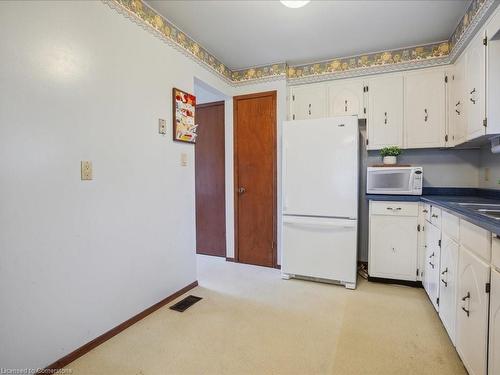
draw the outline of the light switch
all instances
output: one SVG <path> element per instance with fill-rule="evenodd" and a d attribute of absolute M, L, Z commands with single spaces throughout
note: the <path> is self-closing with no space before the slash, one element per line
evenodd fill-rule
<path fill-rule="evenodd" d="M 182 167 L 186 167 L 188 164 L 188 157 L 186 153 L 181 153 L 180 163 Z"/>
<path fill-rule="evenodd" d="M 81 161 L 81 180 L 91 180 L 93 179 L 93 175 L 92 162 L 90 161 Z"/>
<path fill-rule="evenodd" d="M 159 119 L 159 134 L 165 135 L 167 131 L 166 120 L 164 119 Z"/>

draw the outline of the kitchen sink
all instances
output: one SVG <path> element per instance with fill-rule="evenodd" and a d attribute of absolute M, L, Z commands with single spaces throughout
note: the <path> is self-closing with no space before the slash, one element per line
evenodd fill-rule
<path fill-rule="evenodd" d="M 500 220 L 500 210 L 485 209 L 481 208 L 476 211 L 485 216 L 499 220 Z"/>
<path fill-rule="evenodd" d="M 493 208 L 497 208 L 497 206 L 500 210 L 500 204 L 495 204 L 477 203 L 457 203 L 461 206 L 474 208 L 478 208 L 479 209 L 483 207 L 488 207 L 488 208 L 492 207 Z"/>

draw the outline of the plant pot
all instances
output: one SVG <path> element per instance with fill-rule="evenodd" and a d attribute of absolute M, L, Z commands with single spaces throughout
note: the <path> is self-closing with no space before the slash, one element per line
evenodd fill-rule
<path fill-rule="evenodd" d="M 387 165 L 392 165 L 397 164 L 397 157 L 395 156 L 384 156 L 383 159 L 383 163 Z"/>

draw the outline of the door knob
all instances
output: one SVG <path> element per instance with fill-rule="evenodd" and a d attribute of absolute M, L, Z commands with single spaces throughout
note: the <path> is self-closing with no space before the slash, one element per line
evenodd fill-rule
<path fill-rule="evenodd" d="M 246 191 L 247 190 L 243 187 L 239 187 L 238 189 L 238 193 L 241 194 L 245 193 Z"/>

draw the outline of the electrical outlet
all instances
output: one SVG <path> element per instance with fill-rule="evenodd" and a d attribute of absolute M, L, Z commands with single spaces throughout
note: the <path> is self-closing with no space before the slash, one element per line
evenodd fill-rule
<path fill-rule="evenodd" d="M 186 167 L 188 164 L 188 157 L 186 153 L 181 153 L 180 158 L 180 164 L 182 167 Z"/>
<path fill-rule="evenodd" d="M 81 161 L 81 180 L 91 180 L 93 179 L 93 175 L 92 162 L 90 161 Z"/>
<path fill-rule="evenodd" d="M 164 119 L 159 119 L 159 134 L 165 135 L 167 131 L 166 120 Z"/>

